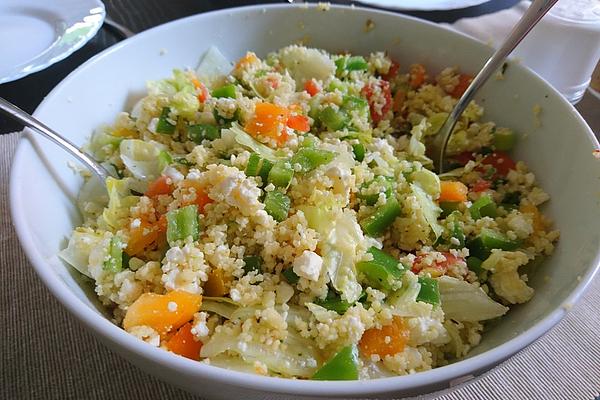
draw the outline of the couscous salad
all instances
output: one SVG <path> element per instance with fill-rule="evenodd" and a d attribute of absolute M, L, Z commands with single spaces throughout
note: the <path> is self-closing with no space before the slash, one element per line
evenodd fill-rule
<path fill-rule="evenodd" d="M 215 47 L 206 52 L 197 70 L 174 70 L 172 78 L 148 83 L 148 94 L 128 112 L 119 113 L 113 125 L 101 127 L 93 135 L 86 149 L 121 178 L 108 178 L 106 197 L 91 178 L 84 184 L 77 203 L 84 218 L 59 256 L 92 280 L 99 299 L 110 311 L 116 324 L 145 342 L 199 362 L 270 376 L 321 380 L 366 379 L 415 373 L 459 360 L 480 342 L 486 321 L 502 317 L 512 305 L 527 302 L 535 294 L 526 279 L 532 264 L 551 254 L 559 235 L 538 207 L 549 199 L 522 161 L 513 160 L 509 154 L 519 135 L 482 118 L 483 108 L 472 102 L 459 121 L 448 148 L 455 168 L 441 176 L 434 173 L 426 147 L 472 78 L 451 67 L 435 75 L 411 60 L 393 60 L 380 51 L 367 56 L 330 53 L 293 44 L 261 59 L 251 51 L 232 65 Z"/>

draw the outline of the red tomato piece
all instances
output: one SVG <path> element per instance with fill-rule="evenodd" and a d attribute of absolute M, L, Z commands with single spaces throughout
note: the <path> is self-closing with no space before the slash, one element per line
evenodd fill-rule
<path fill-rule="evenodd" d="M 312 97 L 319 93 L 321 89 L 317 83 L 314 79 L 309 79 L 311 80 L 306 81 L 304 85 L 304 90 L 306 90 L 309 94 Z"/>
<path fill-rule="evenodd" d="M 393 61 L 387 73 L 381 76 L 383 80 L 389 81 L 395 78 L 398 74 L 400 66 L 397 62 Z"/>
<path fill-rule="evenodd" d="M 310 131 L 310 126 L 308 118 L 306 116 L 298 115 L 290 115 L 287 120 L 287 126 L 292 129 L 296 130 L 300 132 L 306 132 Z"/>
<path fill-rule="evenodd" d="M 392 105 L 392 97 L 389 82 L 383 80 L 379 80 L 374 83 L 370 83 L 364 87 L 361 92 L 367 99 L 369 105 L 371 117 L 375 124 L 379 123 L 390 109 Z M 383 96 L 383 104 L 379 110 L 376 104 L 380 104 L 377 98 L 375 98 L 379 95 Z"/>
<path fill-rule="evenodd" d="M 479 180 L 472 185 L 472 191 L 475 192 L 482 192 L 488 190 L 491 186 L 491 182 L 490 182 L 486 180 Z"/>
<path fill-rule="evenodd" d="M 510 170 L 514 170 L 516 168 L 516 164 L 510 157 L 506 152 L 500 151 L 496 151 L 492 153 L 487 155 L 481 162 L 482 164 L 491 166 L 496 169 L 496 174 L 494 174 L 494 178 L 506 176 Z"/>
<path fill-rule="evenodd" d="M 455 98 L 460 98 L 466 90 L 470 84 L 473 79 L 474 78 L 470 75 L 464 74 L 460 74 L 459 77 L 459 81 L 452 92 L 451 91 L 450 95 Z"/>

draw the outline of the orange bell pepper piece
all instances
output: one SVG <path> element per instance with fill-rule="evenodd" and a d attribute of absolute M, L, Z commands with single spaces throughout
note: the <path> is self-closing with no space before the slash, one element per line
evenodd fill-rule
<path fill-rule="evenodd" d="M 391 323 L 380 328 L 372 328 L 365 331 L 359 343 L 359 347 L 361 352 L 364 356 L 369 357 L 376 354 L 382 358 L 388 355 L 392 356 L 403 351 L 409 338 L 410 332 L 408 327 L 403 318 L 394 316 Z"/>
<path fill-rule="evenodd" d="M 189 322 L 184 325 L 167 341 L 166 346 L 169 351 L 190 359 L 199 361 L 200 357 L 199 354 L 203 344 L 201 341 L 197 341 L 191 331 L 193 325 Z"/>
<path fill-rule="evenodd" d="M 467 200 L 468 188 L 463 183 L 456 181 L 440 181 L 441 190 L 439 200 L 441 202 L 462 202 Z"/>

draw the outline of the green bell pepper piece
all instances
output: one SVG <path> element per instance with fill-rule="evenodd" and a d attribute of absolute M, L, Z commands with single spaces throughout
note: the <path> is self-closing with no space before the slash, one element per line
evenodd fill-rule
<path fill-rule="evenodd" d="M 418 281 L 421 285 L 419 293 L 417 296 L 416 300 L 428 303 L 434 305 L 440 305 L 440 294 L 437 280 L 427 277 L 419 277 Z"/>
<path fill-rule="evenodd" d="M 355 344 L 343 348 L 332 358 L 323 365 L 312 377 L 313 380 L 358 380 L 358 367 L 359 363 L 358 356 L 358 350 Z"/>
<path fill-rule="evenodd" d="M 246 167 L 245 172 L 246 176 L 258 176 L 260 170 L 262 158 L 256 153 L 252 153 L 249 158 Z"/>
<path fill-rule="evenodd" d="M 362 162 L 363 161 L 366 154 L 366 150 L 364 145 L 362 143 L 358 143 L 356 144 L 352 144 L 352 148 L 355 160 L 358 162 Z"/>
<path fill-rule="evenodd" d="M 293 270 L 292 268 L 288 268 L 283 270 L 282 269 L 281 273 L 289 284 L 297 284 L 300 278 L 299 277 Z"/>
<path fill-rule="evenodd" d="M 513 251 L 519 248 L 521 242 L 508 239 L 502 234 L 487 228 L 482 228 L 480 234 L 474 239 L 466 244 L 470 251 L 470 255 L 483 260 L 487 259 L 491 253 L 491 249 L 499 249 L 507 251 Z"/>
<path fill-rule="evenodd" d="M 360 56 L 352 56 L 347 59 L 345 65 L 345 69 L 349 71 L 362 70 L 367 70 L 368 68 L 368 64 L 364 57 Z"/>
<path fill-rule="evenodd" d="M 318 119 L 331 131 L 336 131 L 342 129 L 346 125 L 347 121 L 347 117 L 343 112 L 337 111 L 333 108 L 331 106 L 327 106 L 320 111 L 318 115 Z"/>
<path fill-rule="evenodd" d="M 210 140 L 210 141 L 220 138 L 220 133 L 218 127 L 208 124 L 197 124 L 188 126 L 187 133 L 188 139 L 198 144 L 201 144 L 203 140 Z"/>
<path fill-rule="evenodd" d="M 353 305 L 344 300 L 333 290 L 329 290 L 325 299 L 317 299 L 314 303 L 327 309 L 334 311 L 339 314 L 342 315 Z"/>
<path fill-rule="evenodd" d="M 159 167 L 161 171 L 166 167 L 173 163 L 173 157 L 167 151 L 163 150 L 161 150 L 158 156 L 159 166 Z"/>
<path fill-rule="evenodd" d="M 391 198 L 393 191 L 393 185 L 394 177 L 384 176 L 377 176 L 373 180 L 362 185 L 358 195 L 359 198 L 365 201 L 366 204 L 371 206 L 377 203 L 379 196 L 380 192 L 375 193 L 371 193 L 365 194 L 372 185 L 376 185 L 380 186 L 385 194 L 386 198 Z"/>
<path fill-rule="evenodd" d="M 269 171 L 267 181 L 280 188 L 287 189 L 291 183 L 293 177 L 294 171 L 289 161 L 277 161 Z"/>
<path fill-rule="evenodd" d="M 397 217 L 401 215 L 401 207 L 395 197 L 390 197 L 385 204 L 379 207 L 372 215 L 361 221 L 361 226 L 363 229 L 369 236 L 376 237 L 380 236 L 394 221 Z"/>
<path fill-rule="evenodd" d="M 167 240 L 170 246 L 174 246 L 177 241 L 186 239 L 191 236 L 194 241 L 198 239 L 199 235 L 199 226 L 197 206 L 195 205 L 188 205 L 188 206 L 175 210 L 169 211 L 167 214 Z"/>
<path fill-rule="evenodd" d="M 494 133 L 493 140 L 493 144 L 496 150 L 504 151 L 508 151 L 512 149 L 515 145 L 517 141 L 517 136 L 515 132 L 509 129 L 497 129 Z"/>
<path fill-rule="evenodd" d="M 262 261 L 261 257 L 257 256 L 248 256 L 243 259 L 244 263 L 244 267 L 243 268 L 246 274 L 250 273 L 252 271 L 257 271 L 258 273 L 262 273 Z"/>
<path fill-rule="evenodd" d="M 213 98 L 235 98 L 236 94 L 235 85 L 231 84 L 229 84 L 213 90 L 211 94 Z"/>
<path fill-rule="evenodd" d="M 103 265 L 103 269 L 112 272 L 116 273 L 121 271 L 123 266 L 123 242 L 119 236 L 112 236 L 109 244 L 107 257 L 104 261 Z"/>
<path fill-rule="evenodd" d="M 477 200 L 472 204 L 469 210 L 471 215 L 473 219 L 478 219 L 484 217 L 490 217 L 494 218 L 497 216 L 497 212 L 496 205 L 489 195 L 483 195 Z"/>
<path fill-rule="evenodd" d="M 363 274 L 371 286 L 375 288 L 380 288 L 389 290 L 393 288 L 394 282 L 399 281 L 406 271 L 400 262 L 388 254 L 372 246 L 367 252 L 373 256 L 373 260 L 359 262 L 356 266 L 356 269 Z"/>
<path fill-rule="evenodd" d="M 291 204 L 289 197 L 279 191 L 275 190 L 267 193 L 264 200 L 265 207 L 265 211 L 270 215 L 277 221 L 280 222 L 287 218 L 287 217 Z"/>
<path fill-rule="evenodd" d="M 168 118 L 170 111 L 170 107 L 163 107 L 162 111 L 157 123 L 156 128 L 156 133 L 167 134 L 174 134 L 176 125 L 169 122 Z"/>
<path fill-rule="evenodd" d="M 481 267 L 481 266 L 483 262 L 482 260 L 478 258 L 473 256 L 470 256 L 466 258 L 466 262 L 467 266 L 470 270 L 474 272 L 478 275 L 484 272 L 486 271 Z"/>
<path fill-rule="evenodd" d="M 292 165 L 300 164 L 301 169 L 300 173 L 305 173 L 313 170 L 322 165 L 324 165 L 330 162 L 335 158 L 336 154 L 333 152 L 325 150 L 314 149 L 314 148 L 303 147 L 296 152 L 292 157 L 290 161 Z"/>

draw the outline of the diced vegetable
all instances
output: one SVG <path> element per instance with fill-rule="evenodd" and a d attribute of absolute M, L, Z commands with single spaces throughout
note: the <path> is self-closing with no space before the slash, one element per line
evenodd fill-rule
<path fill-rule="evenodd" d="M 516 167 L 516 163 L 512 160 L 508 154 L 503 151 L 497 151 L 492 152 L 482 159 L 481 163 L 492 167 L 496 170 L 492 177 L 494 179 L 506 176 L 510 170 L 514 170 Z"/>
<path fill-rule="evenodd" d="M 234 138 L 236 142 L 244 147 L 257 153 L 263 158 L 275 163 L 279 159 L 274 150 L 267 146 L 257 141 L 251 136 L 243 130 L 240 127 L 237 123 L 233 123 L 229 130 L 234 133 L 235 137 Z"/>
<path fill-rule="evenodd" d="M 219 297 L 226 296 L 227 292 L 222 271 L 219 269 L 212 269 L 208 275 L 208 279 L 204 285 L 204 292 L 206 296 L 215 297 Z"/>
<path fill-rule="evenodd" d="M 358 271 L 363 274 L 368 282 L 372 287 L 390 290 L 399 284 L 401 279 L 405 272 L 405 268 L 401 265 L 399 261 L 386 253 L 372 246 L 368 251 L 373 257 L 373 260 L 359 262 L 356 267 Z"/>
<path fill-rule="evenodd" d="M 160 158 L 161 151 L 163 151 L 165 146 L 155 141 L 145 141 L 138 139 L 126 139 L 121 142 L 119 147 L 120 153 L 120 157 L 124 164 L 134 177 L 141 180 L 152 180 L 157 178 L 161 173 L 164 165 L 161 165 Z"/>
<path fill-rule="evenodd" d="M 322 366 L 312 377 L 313 380 L 358 380 L 358 375 L 359 362 L 358 357 L 358 350 L 354 344 L 341 349 L 336 355 Z"/>
<path fill-rule="evenodd" d="M 408 325 L 404 319 L 395 315 L 390 324 L 382 326 L 381 328 L 372 328 L 365 331 L 359 343 L 361 354 L 365 357 L 369 358 L 373 355 L 377 355 L 381 358 L 388 356 L 392 356 L 403 351 L 410 337 L 410 331 Z"/>
<path fill-rule="evenodd" d="M 321 90 L 317 83 L 314 79 L 311 79 L 306 81 L 304 85 L 304 89 L 308 92 L 311 97 L 316 95 Z"/>
<path fill-rule="evenodd" d="M 446 217 L 452 213 L 453 212 L 458 210 L 460 206 L 461 202 L 456 202 L 440 201 L 439 205 L 442 211 L 441 217 Z"/>
<path fill-rule="evenodd" d="M 438 282 L 434 279 L 426 277 L 419 277 L 418 279 L 421 286 L 419 293 L 416 300 L 428 303 L 434 305 L 440 305 L 440 295 L 438 286 Z"/>
<path fill-rule="evenodd" d="M 366 152 L 365 146 L 361 143 L 356 143 L 358 144 L 352 144 L 352 146 L 354 157 L 357 162 L 362 162 L 364 159 Z"/>
<path fill-rule="evenodd" d="M 270 103 L 265 102 L 256 104 L 255 109 L 255 114 L 246 124 L 244 128 L 251 136 L 264 136 L 275 140 L 280 145 L 286 142 L 288 137 L 285 127 L 289 116 L 289 112 L 286 108 Z"/>
<path fill-rule="evenodd" d="M 472 256 L 468 257 L 467 257 L 466 261 L 467 267 L 478 275 L 484 272 L 485 271 L 481 266 L 483 262 L 482 260 L 476 257 Z"/>
<path fill-rule="evenodd" d="M 426 75 L 426 71 L 423 65 L 419 64 L 412 64 L 409 69 L 409 82 L 410 86 L 414 89 L 418 88 L 425 83 Z"/>
<path fill-rule="evenodd" d="M 236 96 L 236 89 L 234 84 L 229 84 L 213 90 L 211 95 L 215 98 L 235 98 Z"/>
<path fill-rule="evenodd" d="M 277 221 L 280 222 L 287 218 L 291 203 L 290 199 L 286 195 L 279 191 L 275 190 L 266 193 L 264 201 L 265 207 L 265 211 L 270 215 Z"/>
<path fill-rule="evenodd" d="M 489 217 L 494 218 L 497 216 L 497 212 L 496 205 L 490 196 L 486 195 L 482 195 L 479 199 L 474 202 L 469 209 L 471 215 L 473 219 L 478 219 L 484 217 Z"/>
<path fill-rule="evenodd" d="M 170 211 L 167 214 L 168 227 L 167 225 L 167 241 L 173 247 L 177 241 L 184 240 L 190 236 L 194 241 L 198 239 L 199 234 L 198 207 L 195 205 L 189 205 L 179 209 Z"/>
<path fill-rule="evenodd" d="M 297 284 L 300 278 L 299 277 L 293 270 L 292 268 L 286 268 L 281 271 L 281 273 L 289 284 Z"/>
<path fill-rule="evenodd" d="M 333 290 L 329 290 L 325 299 L 317 299 L 314 303 L 318 305 L 325 308 L 325 309 L 334 311 L 339 314 L 342 315 L 353 305 L 344 300 Z"/>
<path fill-rule="evenodd" d="M 169 152 L 165 151 L 166 150 L 161 150 L 158 156 L 158 160 L 159 170 L 162 171 L 168 166 L 173 163 L 173 159 Z"/>
<path fill-rule="evenodd" d="M 545 228 L 545 224 L 540 213 L 538 209 L 535 205 L 531 204 L 523 204 L 519 207 L 519 211 L 523 213 L 532 215 L 532 221 L 534 230 L 537 232 L 543 231 Z"/>
<path fill-rule="evenodd" d="M 373 205 L 377 203 L 379 196 L 381 192 L 385 193 L 386 198 L 390 198 L 393 194 L 393 187 L 394 177 L 386 176 L 376 176 L 375 179 L 362 185 L 358 195 L 360 199 L 364 200 L 367 205 Z M 379 188 L 380 190 L 374 193 L 372 193 L 371 187 Z"/>
<path fill-rule="evenodd" d="M 470 75 L 466 74 L 460 74 L 458 83 L 450 94 L 453 97 L 457 99 L 461 97 L 466 90 L 474 78 Z"/>
<path fill-rule="evenodd" d="M 248 257 L 244 257 L 244 270 L 246 274 L 253 271 L 257 271 L 257 273 L 262 273 L 262 261 L 261 257 L 257 256 L 246 256 Z"/>
<path fill-rule="evenodd" d="M 290 128 L 300 132 L 306 132 L 310 131 L 310 126 L 309 121 L 307 117 L 302 115 L 290 115 L 287 120 L 287 126 Z"/>
<path fill-rule="evenodd" d="M 151 223 L 144 219 L 140 219 L 139 225 L 130 228 L 129 233 L 129 239 L 125 251 L 130 256 L 134 256 L 142 254 L 146 250 L 160 243 L 161 238 L 165 234 L 167 222 L 165 216 L 162 216 L 157 223 Z"/>
<path fill-rule="evenodd" d="M 84 275 L 91 278 L 91 275 L 89 269 L 89 259 L 90 253 L 102 240 L 102 236 L 92 231 L 84 231 L 77 229 L 75 229 L 69 239 L 67 247 L 58 253 L 58 256 Z"/>
<path fill-rule="evenodd" d="M 336 131 L 342 129 L 346 125 L 347 121 L 347 117 L 343 112 L 337 111 L 331 106 L 326 106 L 328 107 L 323 108 L 318 115 L 318 118 L 328 130 L 332 131 Z"/>
<path fill-rule="evenodd" d="M 440 184 L 441 190 L 440 195 L 438 200 L 441 202 L 463 202 L 467 200 L 468 188 L 463 183 L 456 181 L 441 181 Z"/>
<path fill-rule="evenodd" d="M 480 179 L 472 185 L 472 191 L 476 193 L 483 192 L 487 190 L 492 186 L 491 182 L 488 181 L 483 179 Z"/>
<path fill-rule="evenodd" d="M 520 204 L 521 200 L 521 193 L 517 191 L 518 192 L 509 192 L 505 194 L 503 199 L 501 203 L 506 204 L 517 206 Z"/>
<path fill-rule="evenodd" d="M 188 138 L 198 144 L 201 144 L 203 140 L 210 140 L 210 141 L 220 138 L 220 133 L 218 127 L 208 124 L 197 124 L 188 126 L 187 131 Z"/>
<path fill-rule="evenodd" d="M 196 205 L 199 213 L 203 213 L 206 205 L 212 203 L 213 201 L 208 195 L 205 190 L 201 183 L 195 180 L 189 180 L 187 179 L 181 182 L 181 189 L 193 189 L 194 195 L 195 193 L 195 198 L 191 199 L 186 199 L 182 201 L 182 206 Z"/>
<path fill-rule="evenodd" d="M 370 236 L 375 237 L 381 236 L 386 229 L 392 224 L 397 217 L 401 215 L 401 207 L 395 197 L 390 197 L 385 204 L 377 208 L 377 209 L 372 215 L 361 221 L 361 226 L 366 233 Z"/>
<path fill-rule="evenodd" d="M 154 181 L 149 184 L 148 188 L 145 193 L 145 196 L 150 197 L 155 197 L 159 195 L 166 195 L 171 194 L 173 190 L 173 186 L 169 178 L 163 175 Z"/>
<path fill-rule="evenodd" d="M 234 65 L 221 53 L 217 47 L 211 46 L 203 55 L 196 72 L 199 80 L 205 83 L 210 87 L 213 83 L 229 73 Z"/>
<path fill-rule="evenodd" d="M 252 153 L 249 158 L 248 162 L 246 166 L 245 173 L 248 176 L 258 176 L 262 162 L 262 160 L 260 156 L 256 153 Z"/>
<path fill-rule="evenodd" d="M 136 326 L 140 326 L 144 325 L 153 328 L 163 339 L 170 332 L 179 328 L 192 319 L 194 314 L 199 311 L 202 299 L 201 295 L 193 294 L 185 291 L 175 290 L 163 295 L 152 293 L 143 293 L 134 303 L 130 305 L 123 321 L 123 327 L 127 331 Z M 175 307 L 170 304 L 174 303 Z"/>
<path fill-rule="evenodd" d="M 517 136 L 514 131 L 506 128 L 502 129 L 503 128 L 498 128 L 494 133 L 493 139 L 493 143 L 496 150 L 504 151 L 508 151 L 512 149 L 515 145 L 517 141 Z"/>
<path fill-rule="evenodd" d="M 300 172 L 305 173 L 311 171 L 316 168 L 322 165 L 327 164 L 335 158 L 336 154 L 330 151 L 304 147 L 294 154 L 290 161 L 292 166 L 299 164 L 301 168 Z"/>
<path fill-rule="evenodd" d="M 156 126 L 156 132 L 163 134 L 173 134 L 175 131 L 175 125 L 169 121 L 169 117 L 170 111 L 169 107 L 164 107 L 162 110 Z"/>
<path fill-rule="evenodd" d="M 371 118 L 374 124 L 378 124 L 392 107 L 392 99 L 389 81 L 380 79 L 375 82 L 370 83 L 363 88 L 361 92 L 367 99 L 369 105 Z M 383 104 L 381 104 L 381 97 L 383 97 Z"/>
<path fill-rule="evenodd" d="M 466 244 L 470 251 L 470 255 L 485 261 L 490 254 L 492 249 L 499 249 L 508 251 L 512 251 L 518 249 L 520 245 L 520 241 L 511 240 L 507 238 L 502 234 L 487 228 L 482 228 L 480 234 L 474 239 Z"/>
<path fill-rule="evenodd" d="M 291 183 L 293 177 L 294 171 L 290 162 L 286 161 L 279 161 L 274 164 L 268 173 L 267 181 L 280 188 L 287 189 Z"/>
<path fill-rule="evenodd" d="M 193 325 L 189 322 L 178 329 L 178 331 L 166 342 L 166 347 L 169 351 L 190 359 L 198 361 L 200 358 L 200 351 L 203 343 L 195 338 L 191 331 Z"/>
<path fill-rule="evenodd" d="M 120 237 L 115 235 L 111 238 L 108 249 L 108 253 L 107 257 L 104 261 L 103 267 L 104 269 L 114 273 L 118 272 L 122 270 L 123 260 L 123 249 L 124 245 Z"/>
<path fill-rule="evenodd" d="M 345 65 L 345 69 L 349 71 L 361 70 L 365 70 L 368 68 L 368 64 L 364 57 L 360 56 L 350 56 L 346 61 Z"/>

